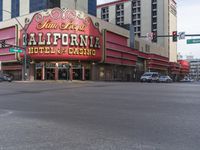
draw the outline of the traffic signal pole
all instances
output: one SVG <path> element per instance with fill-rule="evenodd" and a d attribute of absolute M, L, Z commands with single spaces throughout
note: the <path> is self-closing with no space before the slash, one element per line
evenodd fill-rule
<path fill-rule="evenodd" d="M 189 37 L 200 36 L 200 34 L 185 34 L 186 37 Z M 173 37 L 173 35 L 157 35 L 157 37 Z M 140 38 L 146 38 L 148 36 L 140 36 Z M 179 37 L 179 34 L 177 34 L 177 37 Z"/>

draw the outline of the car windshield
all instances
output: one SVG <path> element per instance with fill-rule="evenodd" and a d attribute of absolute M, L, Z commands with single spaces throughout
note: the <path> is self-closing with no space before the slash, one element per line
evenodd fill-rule
<path fill-rule="evenodd" d="M 160 78 L 167 78 L 167 76 L 160 76 Z"/>
<path fill-rule="evenodd" d="M 142 76 L 152 76 L 152 74 L 150 73 L 146 73 Z"/>

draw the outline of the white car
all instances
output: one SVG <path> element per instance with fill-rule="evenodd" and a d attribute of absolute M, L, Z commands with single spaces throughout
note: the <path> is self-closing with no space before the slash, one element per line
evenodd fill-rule
<path fill-rule="evenodd" d="M 158 82 L 170 83 L 174 81 L 167 75 L 161 75 L 158 80 Z"/>
<path fill-rule="evenodd" d="M 157 72 L 146 72 L 141 76 L 140 81 L 143 82 L 157 82 L 159 78 L 159 73 Z"/>

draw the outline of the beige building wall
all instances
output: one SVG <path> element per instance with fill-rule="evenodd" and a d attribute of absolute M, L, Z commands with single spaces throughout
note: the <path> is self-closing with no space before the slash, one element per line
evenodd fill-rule
<path fill-rule="evenodd" d="M 20 0 L 20 13 L 19 11 L 20 15 L 21 16 L 29 14 L 30 6 L 30 1 L 28 0 Z"/>
<path fill-rule="evenodd" d="M 11 14 L 9 12 L 11 12 L 11 0 L 7 0 L 5 1 L 5 0 L 3 0 L 3 10 L 6 10 L 6 11 L 3 11 L 3 20 L 7 20 L 11 18 Z M 8 11 L 7 13 L 6 11 Z"/>
<path fill-rule="evenodd" d="M 125 11 L 124 12 L 124 17 L 125 15 L 124 20 L 124 24 L 128 24 L 132 23 L 132 16 L 130 15 L 132 12 L 132 10 L 131 5 L 132 7 L 131 1 L 124 3 L 124 10 L 127 10 Z M 113 5 L 113 7 L 114 7 L 114 6 Z M 127 16 L 127 17 L 126 18 L 126 16 Z M 128 18 L 128 16 L 129 16 L 129 17 Z"/>
<path fill-rule="evenodd" d="M 88 0 L 77 0 L 75 4 L 75 0 L 61 0 L 61 8 L 64 8 L 75 9 L 76 6 L 76 10 L 80 10 L 86 13 L 88 13 Z"/>
<path fill-rule="evenodd" d="M 176 5 L 173 0 L 169 0 L 169 21 L 170 19 L 169 26 L 169 32 L 171 35 L 173 31 L 177 31 L 177 17 L 175 13 L 174 14 L 174 9 L 176 9 Z M 169 56 L 171 62 L 177 62 L 177 42 L 173 42 L 172 39 L 172 37 L 169 41 L 169 54 L 170 58 Z"/>
<path fill-rule="evenodd" d="M 151 33 L 151 7 L 148 6 L 151 6 L 151 0 L 143 0 L 141 3 L 141 35 L 145 36 L 148 34 L 146 33 Z"/>
<path fill-rule="evenodd" d="M 113 12 L 116 12 L 116 7 L 114 6 L 110 6 L 109 9 L 109 22 L 113 24 L 116 24 L 116 18 L 115 20 L 116 16 L 116 13 Z M 110 14 L 110 12 L 111 12 L 111 13 Z M 100 16 L 101 16 L 101 15 L 100 14 Z"/>

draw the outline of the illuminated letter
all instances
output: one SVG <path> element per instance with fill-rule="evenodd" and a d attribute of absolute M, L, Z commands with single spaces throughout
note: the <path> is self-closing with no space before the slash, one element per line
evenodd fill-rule
<path fill-rule="evenodd" d="M 50 48 L 49 47 L 45 47 L 45 54 L 51 53 L 50 52 Z"/>
<path fill-rule="evenodd" d="M 100 40 L 97 36 L 95 39 L 95 43 L 94 47 L 96 48 L 100 48 Z"/>
<path fill-rule="evenodd" d="M 68 34 L 62 34 L 62 45 L 63 45 L 67 46 L 68 44 Z"/>
<path fill-rule="evenodd" d="M 46 45 L 51 45 L 51 33 L 47 33 L 47 41 Z"/>
<path fill-rule="evenodd" d="M 29 48 L 28 54 L 29 52 L 29 54 L 33 54 L 33 47 Z"/>
<path fill-rule="evenodd" d="M 37 45 L 35 38 L 35 33 L 31 33 L 30 36 L 29 43 L 30 47 L 32 45 Z"/>
<path fill-rule="evenodd" d="M 93 36 L 90 36 L 90 48 L 93 48 L 94 47 L 93 42 Z"/>
<path fill-rule="evenodd" d="M 57 45 L 58 43 L 57 44 L 58 38 L 61 38 L 61 34 L 59 33 L 54 33 L 53 36 L 54 36 L 54 40 L 53 45 Z"/>
<path fill-rule="evenodd" d="M 44 47 L 39 47 L 38 50 L 39 53 L 43 53 L 44 49 Z"/>
<path fill-rule="evenodd" d="M 87 35 L 80 35 L 80 46 L 83 47 L 87 47 L 88 37 Z"/>
<path fill-rule="evenodd" d="M 35 47 L 34 49 L 34 53 L 37 54 L 38 52 L 38 47 Z"/>
<path fill-rule="evenodd" d="M 45 40 L 42 41 L 43 33 L 40 33 L 38 34 L 39 38 L 38 45 L 45 45 Z"/>
<path fill-rule="evenodd" d="M 78 46 L 77 35 L 76 34 L 72 34 L 70 35 L 71 39 L 70 46 Z"/>
<path fill-rule="evenodd" d="M 96 50 L 92 50 L 92 55 L 95 56 L 96 54 Z"/>
<path fill-rule="evenodd" d="M 68 52 L 71 56 L 73 53 L 73 48 L 69 48 L 68 51 Z"/>

